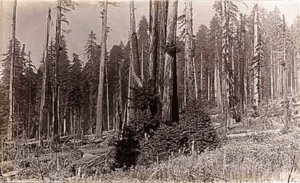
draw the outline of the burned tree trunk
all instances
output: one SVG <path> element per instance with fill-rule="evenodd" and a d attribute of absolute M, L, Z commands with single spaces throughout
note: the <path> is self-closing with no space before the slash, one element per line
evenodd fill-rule
<path fill-rule="evenodd" d="M 39 114 L 39 131 L 38 140 L 42 139 L 41 138 L 42 126 L 43 122 L 44 110 L 45 100 L 46 90 L 45 92 L 46 87 L 47 69 L 48 71 L 47 66 L 48 50 L 49 34 L 50 30 L 51 14 L 51 8 L 49 8 L 47 22 L 47 29 L 46 34 L 45 49 L 43 59 L 43 70 L 44 70 L 43 74 L 42 87 L 42 91 L 41 102 Z"/>
<path fill-rule="evenodd" d="M 174 88 L 174 82 L 176 82 L 176 76 L 177 78 L 176 71 L 176 40 L 177 20 L 178 2 L 179 1 L 175 0 L 169 4 L 168 10 L 167 33 L 167 44 L 165 60 L 164 65 L 164 75 L 163 100 L 162 117 L 164 121 L 167 121 L 178 122 L 178 110 L 177 89 L 177 83 L 176 84 Z M 176 90 L 176 92 L 173 91 Z"/>

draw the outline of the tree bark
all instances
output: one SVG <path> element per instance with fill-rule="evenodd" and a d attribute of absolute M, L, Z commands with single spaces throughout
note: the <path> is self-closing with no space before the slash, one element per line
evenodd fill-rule
<path fill-rule="evenodd" d="M 144 81 L 144 57 L 143 59 L 144 55 L 144 44 L 142 44 L 141 59 L 141 80 L 142 84 Z"/>
<path fill-rule="evenodd" d="M 152 85 L 153 93 L 156 93 L 157 91 L 157 77 L 158 53 L 158 34 L 158 10 L 159 0 L 150 0 L 150 13 L 149 18 L 150 18 L 149 22 L 150 40 L 150 54 L 149 71 L 150 79 L 149 83 Z"/>
<path fill-rule="evenodd" d="M 270 63 L 271 70 L 270 68 L 271 72 L 271 77 L 270 75 L 271 79 L 270 77 L 271 81 L 271 92 L 270 90 L 271 94 L 271 99 L 273 102 L 274 96 L 274 87 L 273 82 L 274 84 L 273 79 L 273 51 L 272 46 L 273 48 L 272 43 L 271 41 L 270 52 L 270 57 L 271 65 Z"/>
<path fill-rule="evenodd" d="M 9 97 L 9 113 L 8 132 L 8 141 L 12 141 L 13 139 L 13 129 L 12 131 L 13 125 L 14 116 L 13 109 L 13 89 L 14 71 L 14 65 L 16 56 L 15 55 L 15 48 L 16 30 L 16 16 L 17 0 L 15 0 L 14 3 L 13 9 L 12 26 L 12 42 L 11 44 L 12 48 L 12 52 L 10 70 L 10 74 Z"/>
<path fill-rule="evenodd" d="M 96 136 L 100 138 L 101 139 L 102 138 L 103 124 L 103 105 L 102 101 L 103 99 L 103 95 L 104 75 L 104 68 L 106 49 L 107 29 L 107 10 L 108 2 L 109 1 L 105 0 L 103 6 L 103 12 L 102 27 L 102 31 L 101 50 L 101 56 L 100 60 L 99 77 L 98 93 L 97 104 L 97 110 L 96 129 Z"/>
<path fill-rule="evenodd" d="M 132 0 L 130 3 L 130 35 L 131 33 L 130 39 L 131 55 L 129 71 L 128 91 L 127 112 L 127 117 L 126 124 L 130 124 L 130 119 L 133 114 L 133 109 L 131 109 L 132 99 L 132 93 L 131 88 L 135 87 L 135 83 L 137 83 L 139 87 L 142 87 L 142 84 L 140 80 L 141 73 L 141 69 L 139 59 L 138 43 L 136 31 L 136 26 L 134 12 L 134 1 Z"/>
<path fill-rule="evenodd" d="M 259 78 L 258 63 L 255 61 L 252 68 L 253 70 L 254 81 L 253 99 L 253 105 L 258 106 L 259 98 L 259 84 L 258 82 Z M 258 4 L 256 4 L 254 8 L 254 42 L 253 46 L 254 52 L 254 57 L 255 59 L 258 55 L 256 51 L 256 47 L 258 44 L 258 27 L 257 18 L 258 8 Z"/>
<path fill-rule="evenodd" d="M 187 105 L 191 105 L 191 102 L 195 99 L 196 95 L 195 91 L 195 87 L 194 85 L 196 84 L 194 80 L 193 71 L 194 70 L 193 67 L 193 43 L 192 16 L 192 1 L 190 0 L 186 0 L 186 21 L 185 26 L 186 24 L 185 32 L 186 30 L 185 37 L 185 53 L 186 73 L 186 87 L 187 93 L 186 91 L 187 97 Z"/>
<path fill-rule="evenodd" d="M 164 121 L 168 121 L 177 122 L 178 118 L 174 116 L 178 111 L 178 107 L 176 112 L 176 108 L 175 110 L 173 106 L 176 105 L 178 106 L 178 101 L 174 100 L 174 94 L 173 90 L 177 90 L 177 87 L 174 87 L 173 82 L 174 84 L 174 76 L 173 71 L 176 75 L 176 41 L 177 19 L 178 4 L 178 0 L 175 0 L 169 3 L 168 12 L 167 30 L 166 45 L 167 45 L 164 66 L 164 77 L 163 82 L 164 80 L 163 95 L 163 100 L 162 117 Z"/>
<path fill-rule="evenodd" d="M 54 92 L 54 104 L 53 102 L 54 108 L 54 134 L 55 138 L 59 138 L 59 100 L 58 96 L 59 92 L 59 68 L 60 50 L 61 32 L 61 8 L 62 10 L 61 3 L 62 3 L 61 0 L 58 1 L 57 10 L 57 14 L 56 33 L 56 55 L 55 68 L 55 72 L 54 79 L 55 77 Z"/>
<path fill-rule="evenodd" d="M 48 50 L 49 34 L 50 30 L 51 16 L 51 8 L 49 8 L 48 12 L 47 25 L 46 34 L 45 49 L 43 59 L 43 68 L 44 72 L 43 73 L 42 88 L 41 103 L 39 113 L 39 132 L 38 139 L 36 140 L 40 140 L 41 138 L 42 129 L 43 125 L 43 119 L 45 100 L 46 90 L 45 92 L 46 86 L 47 70 L 47 66 Z"/>
<path fill-rule="evenodd" d="M 157 67 L 157 86 L 159 98 L 162 102 L 163 95 L 164 71 L 165 54 L 166 44 L 167 25 L 168 1 L 166 0 L 160 0 L 159 5 L 159 28 L 158 26 L 159 32 L 158 37 L 159 41 L 158 44 L 158 49 L 159 59 Z"/>
<path fill-rule="evenodd" d="M 286 37 L 285 22 L 285 18 L 283 14 L 283 35 L 284 33 L 283 42 L 283 61 L 282 65 L 283 75 L 283 88 L 284 106 L 284 129 L 287 130 L 288 130 L 289 126 L 288 115 L 289 101 L 287 97 L 287 71 L 286 54 Z"/>
<path fill-rule="evenodd" d="M 110 130 L 110 119 L 109 112 L 110 114 L 109 106 L 110 108 L 109 103 L 109 87 L 108 89 L 109 85 L 108 80 L 107 63 L 106 62 L 105 66 L 106 78 L 106 89 L 107 103 L 107 120 L 108 130 Z"/>
<path fill-rule="evenodd" d="M 193 74 L 194 78 L 192 79 L 194 79 L 195 91 L 195 97 L 197 101 L 198 99 L 198 87 L 197 78 L 196 65 L 194 56 L 193 56 L 192 60 L 193 68 Z M 193 53 L 195 49 L 194 47 L 194 43 L 192 43 L 193 45 L 193 49 L 192 47 Z M 192 54 L 194 55 L 194 53 Z"/>
<path fill-rule="evenodd" d="M 120 130 L 122 131 L 124 130 L 119 128 L 123 126 L 121 124 L 125 123 L 124 122 L 124 120 L 122 123 L 122 114 L 123 110 L 122 97 L 122 87 L 121 70 L 121 62 L 119 62 L 118 65 L 118 80 L 119 84 L 118 93 L 118 105 L 117 103 L 118 109 L 118 122 L 116 126 L 116 131 L 118 139 L 119 139 L 120 131 Z"/>

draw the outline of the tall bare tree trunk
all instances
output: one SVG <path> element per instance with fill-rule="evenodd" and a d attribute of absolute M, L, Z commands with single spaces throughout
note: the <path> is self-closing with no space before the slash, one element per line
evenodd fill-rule
<path fill-rule="evenodd" d="M 157 87 L 158 91 L 157 92 L 159 96 L 159 98 L 162 102 L 163 96 L 163 87 L 164 80 L 163 82 L 164 74 L 164 70 L 165 54 L 166 44 L 167 20 L 168 4 L 168 0 L 160 0 L 159 5 L 159 21 L 158 19 L 159 24 L 158 29 L 159 29 L 158 40 L 159 38 L 158 45 L 158 56 L 159 54 L 157 69 Z"/>
<path fill-rule="evenodd" d="M 48 120 L 47 138 L 49 141 L 52 131 L 50 129 L 54 127 L 52 127 L 54 120 L 53 116 L 54 112 L 54 108 L 53 101 L 54 101 L 53 92 L 51 85 L 51 80 L 49 76 L 48 83 L 48 91 L 47 95 L 49 96 L 49 101 L 48 99 L 49 105 L 48 103 L 47 108 L 49 115 Z M 51 38 L 50 45 L 50 58 L 53 58 L 53 41 Z M 46 72 L 50 73 L 50 66 L 49 62 L 47 62 L 48 66 L 47 67 L 48 71 Z"/>
<path fill-rule="evenodd" d="M 186 24 L 185 32 L 186 30 L 185 37 L 185 53 L 186 73 L 187 81 L 186 79 L 187 101 L 187 105 L 190 105 L 191 103 L 195 98 L 196 97 L 195 84 L 193 72 L 194 71 L 193 66 L 193 41 L 192 18 L 192 1 L 190 0 L 186 0 L 186 21 L 185 26 Z"/>
<path fill-rule="evenodd" d="M 158 46 L 159 42 L 158 37 L 158 10 L 159 0 L 150 0 L 150 10 L 149 21 L 150 41 L 150 59 L 149 66 L 150 84 L 151 84 L 153 88 L 153 92 L 156 93 L 157 91 L 157 77 L 158 53 Z"/>
<path fill-rule="evenodd" d="M 29 96 L 28 111 L 28 121 L 26 131 L 26 138 L 29 138 L 29 129 L 30 129 L 29 127 L 31 119 L 31 73 L 29 76 Z M 30 51 L 29 53 L 29 59 L 30 57 Z"/>
<path fill-rule="evenodd" d="M 163 95 L 163 100 L 162 117 L 164 121 L 168 121 L 177 122 L 178 118 L 173 115 L 179 114 L 178 113 L 178 107 L 176 109 L 172 106 L 176 105 L 178 106 L 178 100 L 174 100 L 174 97 L 178 97 L 176 96 L 172 96 L 174 95 L 173 90 L 177 90 L 177 87 L 174 87 L 174 71 L 176 75 L 176 38 L 177 22 L 178 0 L 175 0 L 170 2 L 169 1 L 168 12 L 167 30 L 166 45 L 167 45 L 164 66 L 164 77 L 163 82 L 164 80 Z"/>
<path fill-rule="evenodd" d="M 131 94 L 132 72 L 132 65 L 130 62 L 128 79 L 127 98 L 126 113 L 126 118 L 123 125 L 122 126 L 122 134 L 123 132 L 125 122 L 127 124 L 129 124 L 132 112 L 131 109 Z M 130 61 L 131 63 L 132 61 L 132 55 L 130 55 Z"/>
<path fill-rule="evenodd" d="M 13 139 L 13 129 L 12 131 L 14 117 L 13 108 L 13 89 L 14 71 L 14 66 L 16 55 L 15 51 L 16 27 L 16 16 L 17 0 L 15 0 L 14 3 L 13 9 L 12 26 L 12 41 L 11 45 L 12 47 L 12 51 L 10 71 L 10 76 L 9 95 L 9 113 L 8 132 L 8 141 L 12 141 Z"/>
<path fill-rule="evenodd" d="M 119 61 L 118 66 L 118 80 L 119 84 L 118 93 L 118 97 L 117 102 L 118 102 L 117 106 L 118 120 L 116 127 L 117 138 L 119 138 L 120 133 L 120 125 L 123 124 L 124 122 L 124 120 L 122 120 L 123 107 L 122 100 L 122 87 L 121 70 L 121 64 Z M 124 125 L 121 126 L 122 127 Z M 122 130 L 123 132 L 123 129 Z"/>
<path fill-rule="evenodd" d="M 127 111 L 127 118 L 126 123 L 128 124 L 130 123 L 130 119 L 133 114 L 133 109 L 131 109 L 132 97 L 132 93 L 131 88 L 137 85 L 142 88 L 142 84 L 140 78 L 141 73 L 141 69 L 139 61 L 138 40 L 137 42 L 136 26 L 134 12 L 134 1 L 132 0 L 130 3 L 130 35 L 131 33 L 130 39 L 131 55 L 129 71 L 128 91 Z"/>
<path fill-rule="evenodd" d="M 299 62 L 297 62 L 300 58 L 300 56 L 299 51 L 296 51 L 296 55 L 295 53 L 296 58 L 293 58 L 297 60 L 296 61 L 294 60 L 294 93 L 296 97 L 298 94 L 299 89 L 298 88 L 298 74 L 297 63 Z M 298 48 L 299 46 L 297 46 L 295 50 L 298 50 L 300 49 Z M 299 43 L 297 44 L 299 45 Z"/>
<path fill-rule="evenodd" d="M 211 93 L 210 86 L 210 73 L 208 69 L 207 80 L 207 100 L 210 101 L 210 91 Z"/>
<path fill-rule="evenodd" d="M 270 77 L 271 81 L 271 99 L 273 102 L 274 98 L 274 87 L 273 82 L 274 84 L 273 77 L 273 48 L 272 43 L 271 41 L 270 52 L 270 57 L 271 65 L 270 63 L 271 67 L 270 65 L 271 69 L 271 77 L 270 75 L 271 79 Z"/>
<path fill-rule="evenodd" d="M 107 10 L 108 2 L 109 1 L 105 0 L 103 4 L 103 14 L 102 25 L 102 31 L 101 50 L 100 66 L 99 71 L 99 77 L 98 94 L 97 103 L 96 130 L 96 136 L 100 138 L 101 139 L 102 138 L 103 122 L 103 105 L 102 101 L 103 99 L 103 95 L 104 75 L 104 68 L 106 51 L 106 47 L 107 31 Z"/>
<path fill-rule="evenodd" d="M 282 67 L 283 71 L 283 89 L 284 105 L 284 128 L 286 131 L 289 127 L 288 115 L 289 101 L 287 97 L 287 70 L 286 53 L 286 38 L 285 21 L 285 17 L 283 14 L 283 31 L 284 35 L 283 42 L 283 63 Z"/>
<path fill-rule="evenodd" d="M 194 78 L 192 79 L 194 79 L 195 91 L 195 97 L 197 101 L 198 99 L 198 87 L 197 78 L 196 65 L 194 55 L 192 59 L 193 69 L 193 74 Z M 193 52 L 193 56 L 194 54 L 194 49 L 195 51 L 194 44 L 193 42 L 193 50 L 192 48 Z"/>
<path fill-rule="evenodd" d="M 292 60 L 290 64 L 290 88 L 292 96 L 294 96 L 294 90 L 295 86 L 294 79 L 295 75 L 294 77 L 294 66 L 295 68 L 294 59 L 294 46 L 292 49 L 292 53 L 293 57 L 292 55 Z"/>
<path fill-rule="evenodd" d="M 57 111 L 58 126 L 58 137 L 62 136 L 61 135 L 61 132 L 62 126 L 59 112 L 60 108 L 60 94 L 61 96 L 60 91 L 60 85 L 58 85 L 58 94 L 57 107 L 58 113 Z"/>
<path fill-rule="evenodd" d="M 202 96 L 203 92 L 203 56 L 202 51 L 201 49 L 200 56 L 200 91 L 201 95 L 200 93 L 200 98 L 204 97 Z"/>
<path fill-rule="evenodd" d="M 61 8 L 62 10 L 61 3 L 62 3 L 61 0 L 58 1 L 57 10 L 57 14 L 56 33 L 56 55 L 55 68 L 55 72 L 54 79 L 55 77 L 54 92 L 54 104 L 53 102 L 54 108 L 54 137 L 56 138 L 58 137 L 59 139 L 59 96 L 58 98 L 59 92 L 59 65 L 58 67 L 60 56 L 60 50 L 61 32 Z"/>
<path fill-rule="evenodd" d="M 42 90 L 41 103 L 39 113 L 39 131 L 38 140 L 41 140 L 41 135 L 43 124 L 43 118 L 44 110 L 45 100 L 46 90 L 45 92 L 46 86 L 47 70 L 47 66 L 48 50 L 49 34 L 50 30 L 51 16 L 51 8 L 49 8 L 48 13 L 47 23 L 46 38 L 45 45 L 45 49 L 43 57 L 43 68 L 44 70 L 43 75 L 42 86 Z"/>
<path fill-rule="evenodd" d="M 93 112 L 93 104 L 94 102 L 92 98 L 92 92 L 90 89 L 89 98 L 89 104 L 90 102 L 89 110 L 90 120 L 89 127 L 90 133 L 92 136 L 93 132 L 94 117 Z"/>
<path fill-rule="evenodd" d="M 64 108 L 64 112 L 62 113 L 64 113 L 63 126 L 63 136 L 66 136 L 66 131 L 67 127 L 66 120 L 66 108 Z"/>
<path fill-rule="evenodd" d="M 222 103 L 221 88 L 220 71 L 221 67 L 220 64 L 219 55 L 218 44 L 216 41 L 215 45 L 215 49 L 217 54 L 215 55 L 217 55 L 215 60 L 216 66 L 215 71 L 216 71 L 215 73 L 216 87 L 215 86 L 216 92 L 216 96 L 217 104 L 218 108 L 222 107 Z M 218 36 L 216 36 L 215 39 L 218 40 Z M 202 90 L 201 88 L 200 91 Z"/>
<path fill-rule="evenodd" d="M 107 104 L 107 120 L 108 130 L 110 130 L 110 119 L 109 112 L 110 114 L 109 107 L 109 88 L 107 87 L 109 87 L 108 83 L 109 85 L 108 81 L 108 77 L 107 66 L 107 62 L 105 65 L 106 79 L 106 90 Z"/>
<path fill-rule="evenodd" d="M 74 135 L 74 131 L 73 133 L 74 129 L 73 118 L 72 112 L 73 110 L 70 106 L 70 131 L 71 135 Z"/>
<path fill-rule="evenodd" d="M 186 109 L 187 103 L 187 65 L 185 62 L 184 66 L 184 70 L 183 79 L 184 82 L 183 87 L 183 100 L 181 108 L 184 109 Z M 200 91 L 202 91 L 201 88 Z M 200 95 L 201 97 L 201 94 Z"/>
<path fill-rule="evenodd" d="M 144 80 L 144 58 L 143 60 L 144 54 L 144 44 L 142 44 L 141 59 L 141 81 L 143 84 Z"/>
<path fill-rule="evenodd" d="M 253 68 L 254 84 L 253 97 L 254 101 L 254 105 L 257 106 L 258 106 L 259 98 L 259 88 L 258 84 L 259 77 L 258 64 L 256 61 L 253 65 L 252 70 Z M 256 58 L 258 54 L 256 51 L 256 47 L 258 44 L 258 27 L 257 18 L 258 8 L 258 4 L 256 4 L 254 8 L 254 42 L 253 46 L 254 52 L 254 58 Z"/>

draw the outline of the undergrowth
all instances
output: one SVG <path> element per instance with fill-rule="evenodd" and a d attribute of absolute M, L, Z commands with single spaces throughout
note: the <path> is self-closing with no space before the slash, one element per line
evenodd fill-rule
<path fill-rule="evenodd" d="M 283 135 L 275 134 L 271 135 L 259 134 L 251 136 L 246 140 L 232 140 L 227 142 L 224 146 L 212 151 L 206 151 L 200 154 L 183 154 L 177 157 L 171 157 L 167 160 L 159 163 L 155 163 L 150 166 L 144 166 L 138 165 L 126 170 L 120 169 L 109 174 L 100 176 L 99 179 L 111 180 L 115 180 L 116 177 L 123 180 L 144 180 L 177 181 L 175 180 L 186 181 L 215 182 L 216 181 L 244 181 L 242 182 L 265 181 L 270 182 L 276 180 L 287 181 L 288 176 L 291 182 L 299 179 L 299 160 L 296 156 L 300 154 L 300 134 L 298 133 Z"/>

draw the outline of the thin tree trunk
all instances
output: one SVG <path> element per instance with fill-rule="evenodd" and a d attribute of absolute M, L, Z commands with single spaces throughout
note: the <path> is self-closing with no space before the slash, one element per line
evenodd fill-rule
<path fill-rule="evenodd" d="M 244 25 L 242 27 L 242 33 L 241 37 L 242 35 L 241 41 L 242 39 L 242 46 L 241 61 L 240 66 L 241 64 L 241 75 L 240 86 L 242 102 L 242 111 L 244 114 L 246 101 L 245 90 L 245 67 L 246 63 L 245 54 L 245 42 L 244 37 L 245 39 Z M 244 24 L 244 22 L 242 23 Z"/>
<path fill-rule="evenodd" d="M 72 109 L 74 110 L 74 123 L 73 121 L 74 125 L 74 133 L 73 133 L 76 137 L 78 133 L 78 128 L 77 115 L 77 110 L 76 109 Z"/>
<path fill-rule="evenodd" d="M 109 95 L 108 80 L 108 75 L 107 68 L 107 64 L 105 64 L 106 79 L 106 89 L 107 103 L 107 120 L 108 130 L 110 130 L 110 123 L 109 108 Z"/>
<path fill-rule="evenodd" d="M 113 131 L 115 128 L 115 126 L 116 122 L 115 124 L 116 118 L 115 119 L 116 115 L 115 112 L 116 112 L 115 108 L 116 110 L 115 105 L 115 97 L 116 99 L 115 95 L 115 91 L 112 95 L 112 113 L 111 111 L 112 115 L 112 127 L 111 127 Z"/>
<path fill-rule="evenodd" d="M 48 71 L 47 66 L 48 50 L 49 34 L 50 30 L 51 14 L 51 8 L 49 8 L 48 12 L 47 25 L 46 38 L 45 45 L 45 49 L 43 57 L 43 68 L 44 70 L 42 84 L 42 88 L 41 103 L 39 113 L 39 131 L 38 140 L 41 140 L 41 133 L 43 126 L 43 118 L 44 110 L 45 100 L 46 90 L 45 92 L 46 87 L 47 69 Z"/>
<path fill-rule="evenodd" d="M 141 59 L 141 81 L 143 84 L 144 80 L 144 58 L 143 60 L 144 54 L 144 46 L 143 48 L 144 44 L 142 43 Z"/>
<path fill-rule="evenodd" d="M 66 108 L 64 108 L 64 114 L 63 127 L 63 136 L 66 136 L 66 127 L 67 129 L 66 122 Z"/>
<path fill-rule="evenodd" d="M 90 130 L 90 133 L 92 136 L 93 132 L 93 125 L 94 121 L 93 114 L 93 106 L 94 106 L 93 104 L 94 102 L 92 98 L 92 91 L 90 87 L 89 100 L 90 100 L 89 103 L 89 108 L 90 122 L 89 126 Z"/>
<path fill-rule="evenodd" d="M 258 86 L 259 82 L 258 80 L 259 78 L 258 63 L 255 61 L 252 68 L 253 69 L 254 83 L 253 82 L 254 86 L 253 94 L 254 104 L 256 106 L 258 106 L 259 98 L 259 90 Z M 253 46 L 254 54 L 254 60 L 257 56 L 256 47 L 258 44 L 258 29 L 257 18 L 258 4 L 255 5 L 254 18 L 254 42 Z"/>
<path fill-rule="evenodd" d="M 283 14 L 283 31 L 284 35 L 283 42 L 283 68 L 282 66 L 283 72 L 283 88 L 284 106 L 284 129 L 287 130 L 289 128 L 288 115 L 289 101 L 287 97 L 287 73 L 286 52 L 286 44 L 285 21 L 285 17 Z"/>
<path fill-rule="evenodd" d="M 198 88 L 197 77 L 196 66 L 195 59 L 194 56 L 192 60 L 193 64 L 193 71 L 194 79 L 195 91 L 195 95 L 197 101 L 198 99 Z M 194 51 L 194 48 L 193 49 Z"/>
<path fill-rule="evenodd" d="M 214 96 L 216 103 L 217 101 L 217 105 L 219 108 L 218 97 L 218 78 L 217 80 L 218 76 L 218 66 L 217 61 L 215 58 L 215 62 L 214 75 Z"/>
<path fill-rule="evenodd" d="M 82 143 L 82 137 L 83 133 L 82 126 L 82 115 L 80 114 L 82 114 L 81 110 L 82 111 L 80 106 L 79 111 L 79 130 L 80 144 L 81 147 Z"/>
<path fill-rule="evenodd" d="M 106 47 L 107 31 L 107 11 L 108 1 L 106 0 L 104 1 L 103 10 L 102 29 L 101 51 L 99 75 L 98 96 L 97 101 L 97 108 L 96 135 L 98 137 L 101 139 L 102 138 L 103 122 L 103 101 L 102 103 L 103 98 L 103 94 L 104 74 L 104 67 L 106 51 Z"/>
<path fill-rule="evenodd" d="M 16 16 L 17 0 L 15 0 L 14 3 L 13 9 L 12 26 L 12 44 L 11 42 L 12 50 L 11 63 L 10 70 L 10 74 L 9 97 L 9 113 L 8 132 L 8 141 L 12 141 L 13 139 L 13 132 L 12 130 L 14 117 L 13 110 L 13 85 L 14 75 L 14 71 L 15 57 L 16 59 L 15 52 L 16 52 L 15 49 L 16 29 Z"/>
<path fill-rule="evenodd" d="M 131 113 L 131 90 L 130 86 L 131 88 L 132 78 L 132 64 L 130 64 L 129 68 L 128 83 L 128 87 L 127 98 L 126 113 L 126 120 L 125 118 L 126 122 L 125 120 L 124 123 L 129 124 L 132 111 Z M 123 134 L 124 125 L 123 123 L 122 128 L 122 132 Z M 130 59 L 132 60 L 132 56 L 131 54 Z M 133 61 L 131 61 L 129 61 L 131 62 Z"/>
<path fill-rule="evenodd" d="M 183 101 L 182 106 L 181 108 L 185 110 L 187 105 L 187 65 L 185 62 L 184 67 L 184 71 L 183 78 L 184 82 L 183 91 L 184 92 L 183 95 Z"/>
<path fill-rule="evenodd" d="M 209 102 L 210 100 L 210 73 L 208 70 L 207 81 L 208 79 L 207 83 L 208 81 L 207 88 L 207 98 Z"/>
<path fill-rule="evenodd" d="M 122 87 L 121 70 L 122 66 L 121 68 L 121 64 L 119 61 L 118 66 L 118 80 L 119 84 L 118 93 L 118 114 L 119 120 L 116 126 L 117 130 L 116 129 L 117 136 L 119 139 L 120 132 L 120 125 L 124 123 L 126 121 L 122 120 L 123 105 L 122 100 Z M 123 127 L 121 130 L 122 131 L 123 131 Z M 123 125 L 121 126 L 122 128 L 123 126 Z"/>
<path fill-rule="evenodd" d="M 58 137 L 62 136 L 61 135 L 62 125 L 60 117 L 60 94 L 61 96 L 60 89 L 60 85 L 58 85 L 58 94 L 57 107 L 58 113 L 57 111 L 58 126 Z"/>
<path fill-rule="evenodd" d="M 297 64 L 297 60 L 299 60 L 299 51 L 296 51 L 296 53 L 297 54 L 293 54 L 294 56 L 292 57 L 296 56 L 296 58 L 294 58 L 294 63 L 293 61 L 294 65 L 293 63 L 294 67 L 293 65 L 294 71 L 294 78 L 293 76 L 294 82 L 294 95 L 297 96 L 298 94 L 298 73 Z M 295 50 L 299 50 L 298 49 L 294 49 L 294 51 L 295 53 Z"/>
<path fill-rule="evenodd" d="M 128 108 L 128 104 L 125 104 L 124 114 L 124 118 L 121 129 L 120 138 L 122 141 L 124 129 L 127 117 L 128 111 L 127 113 Z"/>
<path fill-rule="evenodd" d="M 220 64 L 220 60 L 222 60 L 217 58 L 220 58 L 219 53 L 218 46 L 218 42 L 216 41 L 215 45 L 216 55 L 216 60 L 215 58 L 216 66 L 216 76 L 215 74 L 216 82 L 217 104 L 218 108 L 221 108 L 222 107 L 222 103 L 221 88 L 220 71 L 221 67 Z M 215 40 L 219 40 L 218 39 L 218 38 L 216 35 Z"/>
<path fill-rule="evenodd" d="M 274 98 L 274 88 L 273 81 L 274 83 L 273 78 L 273 53 L 272 46 L 273 48 L 272 43 L 271 41 L 270 52 L 270 57 L 271 65 L 270 63 L 271 67 L 270 65 L 271 69 L 271 77 L 270 75 L 271 79 L 270 77 L 271 81 L 271 99 L 273 102 Z"/>
<path fill-rule="evenodd" d="M 73 109 L 70 107 L 70 131 L 71 135 L 74 135 L 73 131 L 74 131 L 73 119 L 72 112 Z"/>
<path fill-rule="evenodd" d="M 290 76 L 291 92 L 292 96 L 294 96 L 295 92 L 294 94 L 295 86 L 294 80 L 295 76 L 295 65 L 294 54 L 295 56 L 294 50 L 294 46 L 292 49 L 292 60 L 290 66 L 290 70 L 291 74 Z"/>

